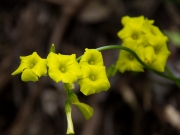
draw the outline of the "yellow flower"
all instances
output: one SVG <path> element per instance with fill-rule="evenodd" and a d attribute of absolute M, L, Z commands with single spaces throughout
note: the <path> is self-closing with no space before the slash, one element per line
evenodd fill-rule
<path fill-rule="evenodd" d="M 154 50 L 153 46 L 147 46 L 146 48 L 145 46 L 143 53 L 144 51 L 144 63 L 149 66 L 150 65 L 157 59 L 157 56 Z"/>
<path fill-rule="evenodd" d="M 167 47 L 165 40 L 164 39 L 164 43 L 162 39 L 160 43 L 160 41 L 158 42 L 156 43 L 158 44 L 154 44 L 154 47 L 155 53 L 157 57 L 155 61 L 150 65 L 149 66 L 154 69 L 160 72 L 164 72 L 165 67 L 168 56 L 169 58 L 170 52 Z"/>
<path fill-rule="evenodd" d="M 154 21 L 153 20 L 149 20 L 145 18 L 142 16 L 136 17 L 134 17 L 124 16 L 121 21 L 124 27 L 123 29 L 118 32 L 118 36 L 122 39 L 123 43 L 122 45 L 127 47 L 134 51 L 146 65 L 160 72 L 163 72 L 164 70 L 167 59 L 170 53 L 167 48 L 166 42 L 168 41 L 168 38 L 165 36 L 163 34 L 159 29 L 159 28 L 153 25 Z M 118 60 L 116 64 L 116 68 L 122 73 L 127 70 L 128 71 L 143 71 L 143 66 L 129 53 L 125 51 L 121 51 Z"/>
<path fill-rule="evenodd" d="M 122 42 L 127 41 L 132 41 L 137 44 L 137 43 L 140 44 L 143 42 L 144 38 L 144 33 L 142 32 L 142 28 L 145 22 L 145 20 L 143 16 L 137 17 L 132 17 L 132 18 L 128 16 L 126 16 L 122 18 L 122 23 L 124 26 L 124 28 L 117 33 L 119 34 L 117 34 L 119 38 L 120 38 L 124 41 Z"/>
<path fill-rule="evenodd" d="M 87 64 L 92 65 L 103 66 L 103 61 L 101 52 L 97 51 L 99 50 L 94 49 L 90 49 L 86 48 L 85 51 L 86 51 L 82 57 L 80 61 L 80 65 Z"/>
<path fill-rule="evenodd" d="M 48 72 L 49 75 L 51 79 L 52 79 L 56 82 L 58 82 L 62 81 L 64 83 L 69 83 L 71 84 L 78 80 L 81 77 L 82 73 L 79 66 L 78 62 L 76 60 L 76 56 L 75 54 L 69 55 L 56 54 L 52 52 L 50 52 L 47 58 L 47 66 L 49 67 Z"/>
<path fill-rule="evenodd" d="M 124 16 L 121 21 L 121 22 L 123 25 L 124 26 L 129 24 L 134 23 L 137 25 L 143 25 L 144 21 L 148 21 L 148 23 L 153 24 L 154 22 L 154 20 L 149 20 L 145 18 L 143 17 L 145 16 L 134 17 Z"/>
<path fill-rule="evenodd" d="M 105 68 L 104 66 L 85 65 L 83 65 L 82 64 L 81 69 L 83 73 L 83 75 L 82 79 L 80 79 L 78 83 L 80 86 L 80 90 L 84 95 L 88 95 L 98 93 L 102 91 L 105 91 L 109 89 L 110 85 L 110 84 L 107 78 Z"/>
<path fill-rule="evenodd" d="M 124 50 L 121 50 L 117 61 L 116 64 L 116 68 L 122 73 L 126 72 L 124 71 L 130 71 L 141 72 L 145 71 L 143 69 L 143 67 L 132 54 Z M 129 47 L 127 44 L 126 47 L 130 48 L 132 50 L 143 60 L 144 60 L 144 56 L 143 52 L 144 48 L 142 46 L 136 47 L 136 45 L 133 46 L 133 45 Z"/>
<path fill-rule="evenodd" d="M 163 34 L 159 29 L 158 27 L 154 26 L 151 27 L 151 32 L 146 35 L 147 39 L 147 44 L 145 45 L 149 45 L 148 48 L 150 48 L 150 45 L 153 49 L 147 49 L 146 50 L 145 52 L 144 50 L 145 59 L 145 63 L 152 68 L 160 72 L 164 72 L 164 70 L 166 63 L 167 59 L 170 54 L 169 50 L 168 50 L 166 42 L 168 41 L 168 38 L 165 36 Z M 150 63 L 146 61 L 148 55 L 151 56 L 151 61 Z"/>
<path fill-rule="evenodd" d="M 32 82 L 38 81 L 38 77 L 42 77 L 41 76 L 46 74 L 47 72 L 46 64 L 46 60 L 41 58 L 36 52 L 33 52 L 32 55 L 26 56 L 20 56 L 21 62 L 21 63 L 17 70 L 16 70 L 10 75 L 15 75 L 21 73 L 22 73 L 21 77 L 22 81 L 26 81 L 24 82 L 30 81 L 34 81 Z"/>

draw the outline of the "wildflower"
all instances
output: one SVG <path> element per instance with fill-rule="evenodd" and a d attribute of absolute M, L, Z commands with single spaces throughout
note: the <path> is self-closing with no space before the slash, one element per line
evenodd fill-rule
<path fill-rule="evenodd" d="M 119 37 L 124 41 L 122 42 L 127 41 L 133 41 L 140 44 L 142 41 L 143 43 L 144 34 L 142 32 L 142 28 L 143 24 L 145 21 L 144 17 L 143 16 L 131 18 L 128 16 L 126 16 L 122 18 L 122 23 L 124 26 L 124 28 L 118 32 L 118 37 Z"/>
<path fill-rule="evenodd" d="M 148 21 L 148 23 L 153 24 L 154 22 L 154 20 L 149 20 L 145 18 L 143 17 L 145 16 L 134 17 L 124 16 L 121 21 L 121 22 L 123 25 L 124 26 L 129 25 L 127 24 L 135 23 L 137 25 L 143 25 L 144 21 Z"/>
<path fill-rule="evenodd" d="M 124 73 L 126 71 L 132 71 L 141 72 L 145 71 L 143 69 L 143 67 L 132 54 L 124 50 L 121 50 L 117 61 L 116 64 L 116 68 L 122 73 Z M 141 46 L 137 47 L 135 44 L 134 46 L 132 45 L 133 46 L 124 45 L 134 51 L 142 60 L 144 60 L 144 56 L 143 52 L 144 48 Z"/>
<path fill-rule="evenodd" d="M 159 29 L 158 27 L 152 26 L 151 31 L 151 33 L 149 33 L 146 35 L 147 39 L 147 41 L 150 42 L 148 43 L 154 47 L 157 46 L 161 45 L 159 46 L 163 45 L 163 42 L 167 42 L 168 40 L 168 38 L 162 34 L 162 33 Z"/>
<path fill-rule="evenodd" d="M 125 26 L 122 30 L 118 32 L 118 37 L 119 37 L 124 41 L 133 41 L 140 44 L 143 40 L 143 36 L 144 36 L 142 32 L 141 33 L 141 29 L 140 26 L 133 24 L 131 26 L 129 25 Z"/>
<path fill-rule="evenodd" d="M 144 63 L 148 64 L 146 65 L 151 65 L 157 58 L 157 56 L 154 50 L 153 46 L 148 46 L 144 48 Z"/>
<path fill-rule="evenodd" d="M 149 66 L 154 69 L 160 72 L 164 72 L 164 70 L 168 56 L 170 55 L 170 52 L 167 47 L 166 40 L 168 39 L 164 38 L 164 40 L 161 38 L 160 37 L 158 41 L 157 39 L 153 41 L 155 42 L 154 43 L 153 45 L 155 54 L 157 57 L 155 61 L 151 64 Z"/>
<path fill-rule="evenodd" d="M 153 25 L 154 21 L 153 20 L 149 20 L 143 17 L 144 16 L 136 17 L 132 17 L 126 16 L 122 18 L 122 23 L 124 27 L 123 29 L 118 32 L 118 36 L 122 39 L 123 43 L 123 46 L 125 46 L 129 48 L 135 52 L 146 65 L 160 72 L 163 72 L 164 70 L 167 59 L 170 53 L 167 48 L 166 43 L 169 39 L 165 36 L 163 34 L 159 29 L 159 28 Z M 123 73 L 125 71 L 143 71 L 143 66 L 129 53 L 125 51 L 121 51 L 116 66 L 119 71 Z"/>
<path fill-rule="evenodd" d="M 10 75 L 15 75 L 21 73 L 22 73 L 21 77 L 22 81 L 26 81 L 24 82 L 30 81 L 34 81 L 32 82 L 38 81 L 38 77 L 42 77 L 41 76 L 46 74 L 47 72 L 46 64 L 46 60 L 41 58 L 36 52 L 33 52 L 32 55 L 26 56 L 20 56 L 21 61 L 20 65 L 17 70 L 16 70 Z"/>
<path fill-rule="evenodd" d="M 64 83 L 72 83 L 76 81 L 77 79 L 81 77 L 82 73 L 79 67 L 79 65 L 76 60 L 76 56 L 75 54 L 69 55 L 56 54 L 52 52 L 50 52 L 47 58 L 47 66 L 49 67 L 48 72 L 49 75 L 51 79 L 52 79 L 56 82 L 58 82 L 62 81 Z"/>
<path fill-rule="evenodd" d="M 152 26 L 151 32 L 153 33 L 148 33 L 147 36 L 148 38 L 147 39 L 149 46 L 152 46 L 150 47 L 154 49 L 151 49 L 151 52 L 150 50 L 146 50 L 146 52 L 144 54 L 146 55 L 145 58 L 145 60 L 147 55 L 150 55 L 153 57 L 154 57 L 154 61 L 151 61 L 151 63 L 147 64 L 147 62 L 145 61 L 146 64 L 152 68 L 160 72 L 164 72 L 164 70 L 166 63 L 167 59 L 170 54 L 169 50 L 168 50 L 166 42 L 168 41 L 168 38 L 162 34 L 160 30 L 159 31 L 158 27 Z"/>
<path fill-rule="evenodd" d="M 86 47 L 85 51 L 86 51 L 82 57 L 80 61 L 80 65 L 87 64 L 92 65 L 103 66 L 103 61 L 101 52 L 97 51 L 99 50 L 93 49 L 87 49 Z"/>
<path fill-rule="evenodd" d="M 104 66 L 85 65 L 83 65 L 82 64 L 81 69 L 83 73 L 83 75 L 82 79 L 80 79 L 78 83 L 80 86 L 80 90 L 84 95 L 88 95 L 98 93 L 104 90 L 105 90 L 105 91 L 109 89 L 110 85 L 110 84 L 107 78 L 105 68 Z"/>

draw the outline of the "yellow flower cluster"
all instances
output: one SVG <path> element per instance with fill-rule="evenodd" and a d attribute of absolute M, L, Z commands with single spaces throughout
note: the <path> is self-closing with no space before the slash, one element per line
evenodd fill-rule
<path fill-rule="evenodd" d="M 83 75 L 83 76 L 78 83 L 80 85 L 81 89 L 80 88 L 81 92 L 85 95 L 88 95 L 98 93 L 104 90 L 108 90 L 110 86 L 110 84 L 107 78 L 105 67 L 103 63 L 102 55 L 101 52 L 100 52 L 95 49 L 86 49 L 86 51 L 82 57 L 80 61 L 81 71 L 82 69 Z"/>
<path fill-rule="evenodd" d="M 12 74 L 12 75 L 16 75 L 17 74 L 22 73 L 21 78 L 24 82 L 30 81 L 34 81 L 32 82 L 38 81 L 38 78 L 44 75 L 48 74 L 50 78 L 56 82 L 58 82 L 62 81 L 63 83 L 70 84 L 72 85 L 73 83 L 78 82 L 81 88 L 80 87 L 81 92 L 85 95 L 89 95 L 91 94 L 98 93 L 104 90 L 108 90 L 110 86 L 110 84 L 108 80 L 106 75 L 105 66 L 103 66 L 103 61 L 101 53 L 95 49 L 86 49 L 85 53 L 82 57 L 80 63 L 77 62 L 75 54 L 69 55 L 63 55 L 59 53 L 57 54 L 53 52 L 50 52 L 47 57 L 47 59 L 42 59 L 35 51 L 32 55 L 26 56 L 22 56 L 20 57 L 21 61 L 21 63 L 17 70 L 15 70 Z"/>
<path fill-rule="evenodd" d="M 64 87 L 67 93 L 67 97 L 68 97 L 65 103 L 65 110 L 67 118 L 67 134 L 74 134 L 74 129 L 72 120 L 71 115 L 71 104 L 73 104 L 77 106 L 82 113 L 84 115 L 85 119 L 89 119 L 93 114 L 93 109 L 88 105 L 79 101 L 77 96 L 76 95 L 72 90 L 74 89 L 73 85 L 76 81 L 80 86 L 80 90 L 84 95 L 88 95 L 98 93 L 105 90 L 109 90 L 110 84 L 107 78 L 105 67 L 104 65 L 103 67 L 103 60 L 101 52 L 100 52 L 95 49 L 86 49 L 86 51 L 82 57 L 79 64 L 78 62 L 75 54 L 69 55 L 57 54 L 56 55 L 54 46 L 53 44 L 47 57 L 46 59 L 41 58 L 36 52 L 35 52 L 28 56 L 22 56 L 20 57 L 21 61 L 20 66 L 11 74 L 14 75 L 21 73 L 21 78 L 23 82 L 31 81 L 35 82 L 38 81 L 39 77 L 48 75 L 50 78 L 56 82 L 63 82 L 65 87 Z"/>
<path fill-rule="evenodd" d="M 163 34 L 159 29 L 159 28 L 153 25 L 154 21 L 153 20 L 149 20 L 143 16 L 138 17 L 134 17 L 124 16 L 121 21 L 123 25 L 123 29 L 118 32 L 118 37 L 123 40 L 122 41 L 122 46 L 128 47 L 129 48 L 134 51 L 145 64 L 151 68 L 157 70 L 155 71 L 164 72 L 165 65 L 168 57 L 170 54 L 169 50 L 168 50 L 166 42 L 168 41 L 168 38 L 165 36 Z M 130 71 L 135 71 L 140 72 L 144 71 L 143 67 L 136 59 L 132 54 L 123 50 L 120 51 L 119 57 L 116 64 L 116 68 L 121 72 Z"/>

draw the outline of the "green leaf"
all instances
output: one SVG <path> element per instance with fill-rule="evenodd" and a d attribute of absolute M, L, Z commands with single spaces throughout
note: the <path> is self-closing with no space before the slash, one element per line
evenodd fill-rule
<path fill-rule="evenodd" d="M 86 120 L 88 120 L 93 114 L 93 108 L 86 104 L 82 103 L 79 102 L 79 103 L 74 104 L 80 109 L 80 110 L 83 114 Z"/>
<path fill-rule="evenodd" d="M 173 42 L 175 46 L 176 45 L 178 47 L 180 47 L 180 32 L 166 31 L 163 32 L 168 36 L 169 40 Z"/>
<path fill-rule="evenodd" d="M 77 95 L 71 91 L 70 95 L 69 93 L 70 97 L 69 95 L 71 103 L 77 106 L 82 113 L 86 120 L 88 120 L 93 114 L 93 108 L 86 104 L 79 102 Z"/>

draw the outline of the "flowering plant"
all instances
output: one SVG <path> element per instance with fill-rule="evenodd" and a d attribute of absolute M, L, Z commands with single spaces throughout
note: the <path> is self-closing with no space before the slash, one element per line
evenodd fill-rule
<path fill-rule="evenodd" d="M 110 83 L 108 79 L 109 76 L 113 76 L 118 71 L 122 73 L 128 71 L 143 72 L 145 68 L 161 76 L 173 80 L 180 88 L 180 79 L 173 76 L 170 72 L 166 66 L 167 59 L 170 54 L 167 45 L 168 38 L 159 30 L 159 28 L 153 25 L 154 21 L 143 17 L 143 16 L 138 17 L 134 17 L 124 16 L 121 21 L 123 25 L 123 29 L 119 31 L 117 35 L 122 41 L 122 45 L 113 45 L 105 46 L 95 49 L 85 49 L 85 53 L 81 56 L 77 58 L 75 54 L 67 55 L 60 54 L 55 52 L 54 44 L 52 45 L 49 53 L 46 59 L 42 58 L 35 52 L 28 56 L 20 56 L 20 61 L 21 59 L 20 66 L 11 74 L 14 75 L 22 73 L 21 78 L 24 82 L 31 81 L 35 82 L 38 81 L 38 78 L 44 76 L 48 76 L 57 83 L 61 82 L 64 84 L 64 88 L 67 94 L 67 98 L 65 104 L 65 111 L 67 118 L 67 134 L 74 134 L 74 130 L 71 115 L 72 108 L 71 107 L 72 104 L 76 105 L 82 113 L 84 115 L 85 119 L 89 119 L 93 114 L 93 109 L 88 105 L 84 103 L 80 102 L 77 96 L 73 91 L 74 87 L 74 83 L 80 84 L 80 91 L 86 96 L 104 91 L 107 91 L 110 87 Z M 103 59 L 101 51 L 108 50 L 112 49 L 120 49 L 119 57 L 115 63 L 115 66 L 111 66 L 108 70 L 108 73 L 106 73 L 106 68 L 104 65 Z"/>

